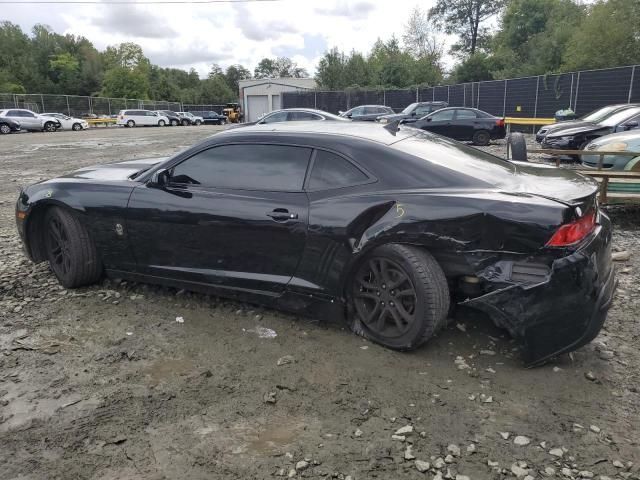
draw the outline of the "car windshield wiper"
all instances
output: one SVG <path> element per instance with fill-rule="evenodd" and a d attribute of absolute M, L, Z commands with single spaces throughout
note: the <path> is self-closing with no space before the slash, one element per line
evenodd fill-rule
<path fill-rule="evenodd" d="M 132 174 L 128 177 L 130 180 L 134 180 L 135 179 L 141 175 L 149 170 L 150 170 L 151 167 L 147 167 L 147 168 L 140 170 Z"/>

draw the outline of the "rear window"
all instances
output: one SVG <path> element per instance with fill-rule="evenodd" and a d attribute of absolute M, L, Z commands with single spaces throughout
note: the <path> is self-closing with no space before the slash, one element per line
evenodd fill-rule
<path fill-rule="evenodd" d="M 433 164 L 456 171 L 463 172 L 480 180 L 494 185 L 502 183 L 500 180 L 510 177 L 516 172 L 516 167 L 512 163 L 472 147 L 467 146 L 450 139 L 416 129 L 410 129 L 417 134 L 392 144 L 393 148 Z"/>

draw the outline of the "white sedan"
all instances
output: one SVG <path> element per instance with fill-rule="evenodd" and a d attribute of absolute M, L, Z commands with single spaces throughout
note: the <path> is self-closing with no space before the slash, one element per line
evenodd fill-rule
<path fill-rule="evenodd" d="M 60 130 L 69 130 L 78 131 L 88 129 L 89 125 L 87 121 L 83 119 L 75 118 L 59 113 L 44 113 L 40 115 L 56 118 L 61 124 Z"/>

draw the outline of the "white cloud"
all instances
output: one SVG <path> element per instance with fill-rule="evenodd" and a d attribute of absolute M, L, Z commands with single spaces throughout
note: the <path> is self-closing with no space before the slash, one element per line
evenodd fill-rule
<path fill-rule="evenodd" d="M 327 49 L 335 46 L 347 52 L 353 50 L 367 53 L 377 38 L 388 39 L 394 34 L 399 38 L 412 8 L 417 5 L 427 10 L 436 0 L 281 0 L 283 1 L 234 4 L 223 3 L 207 4 L 102 5 L 68 4 L 31 6 L 16 4 L 3 11 L 3 18 L 21 25 L 24 31 L 30 31 L 35 23 L 49 24 L 58 32 L 85 36 L 99 49 L 122 42 L 130 41 L 140 44 L 151 61 L 164 67 L 195 68 L 203 77 L 213 62 L 223 66 L 239 63 L 252 70 L 263 57 L 288 56 L 313 74 L 319 58 Z"/>

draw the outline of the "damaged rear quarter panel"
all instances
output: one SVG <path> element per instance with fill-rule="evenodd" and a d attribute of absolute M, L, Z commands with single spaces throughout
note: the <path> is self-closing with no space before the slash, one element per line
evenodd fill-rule
<path fill-rule="evenodd" d="M 457 191 L 433 189 L 407 192 L 389 191 L 370 193 L 364 185 L 361 192 L 337 196 L 335 191 L 309 193 L 310 205 L 308 238 L 296 276 L 315 286 L 316 291 L 342 298 L 346 279 L 357 261 L 377 246 L 389 243 L 413 244 L 426 248 L 437 257 L 441 254 L 462 258 L 474 272 L 466 252 L 493 252 L 499 256 L 512 252 L 524 256 L 539 249 L 548 239 L 553 231 L 562 221 L 566 207 L 550 200 L 528 195 L 509 195 L 498 192 L 463 189 Z M 446 274 L 448 266 L 443 265 Z"/>

